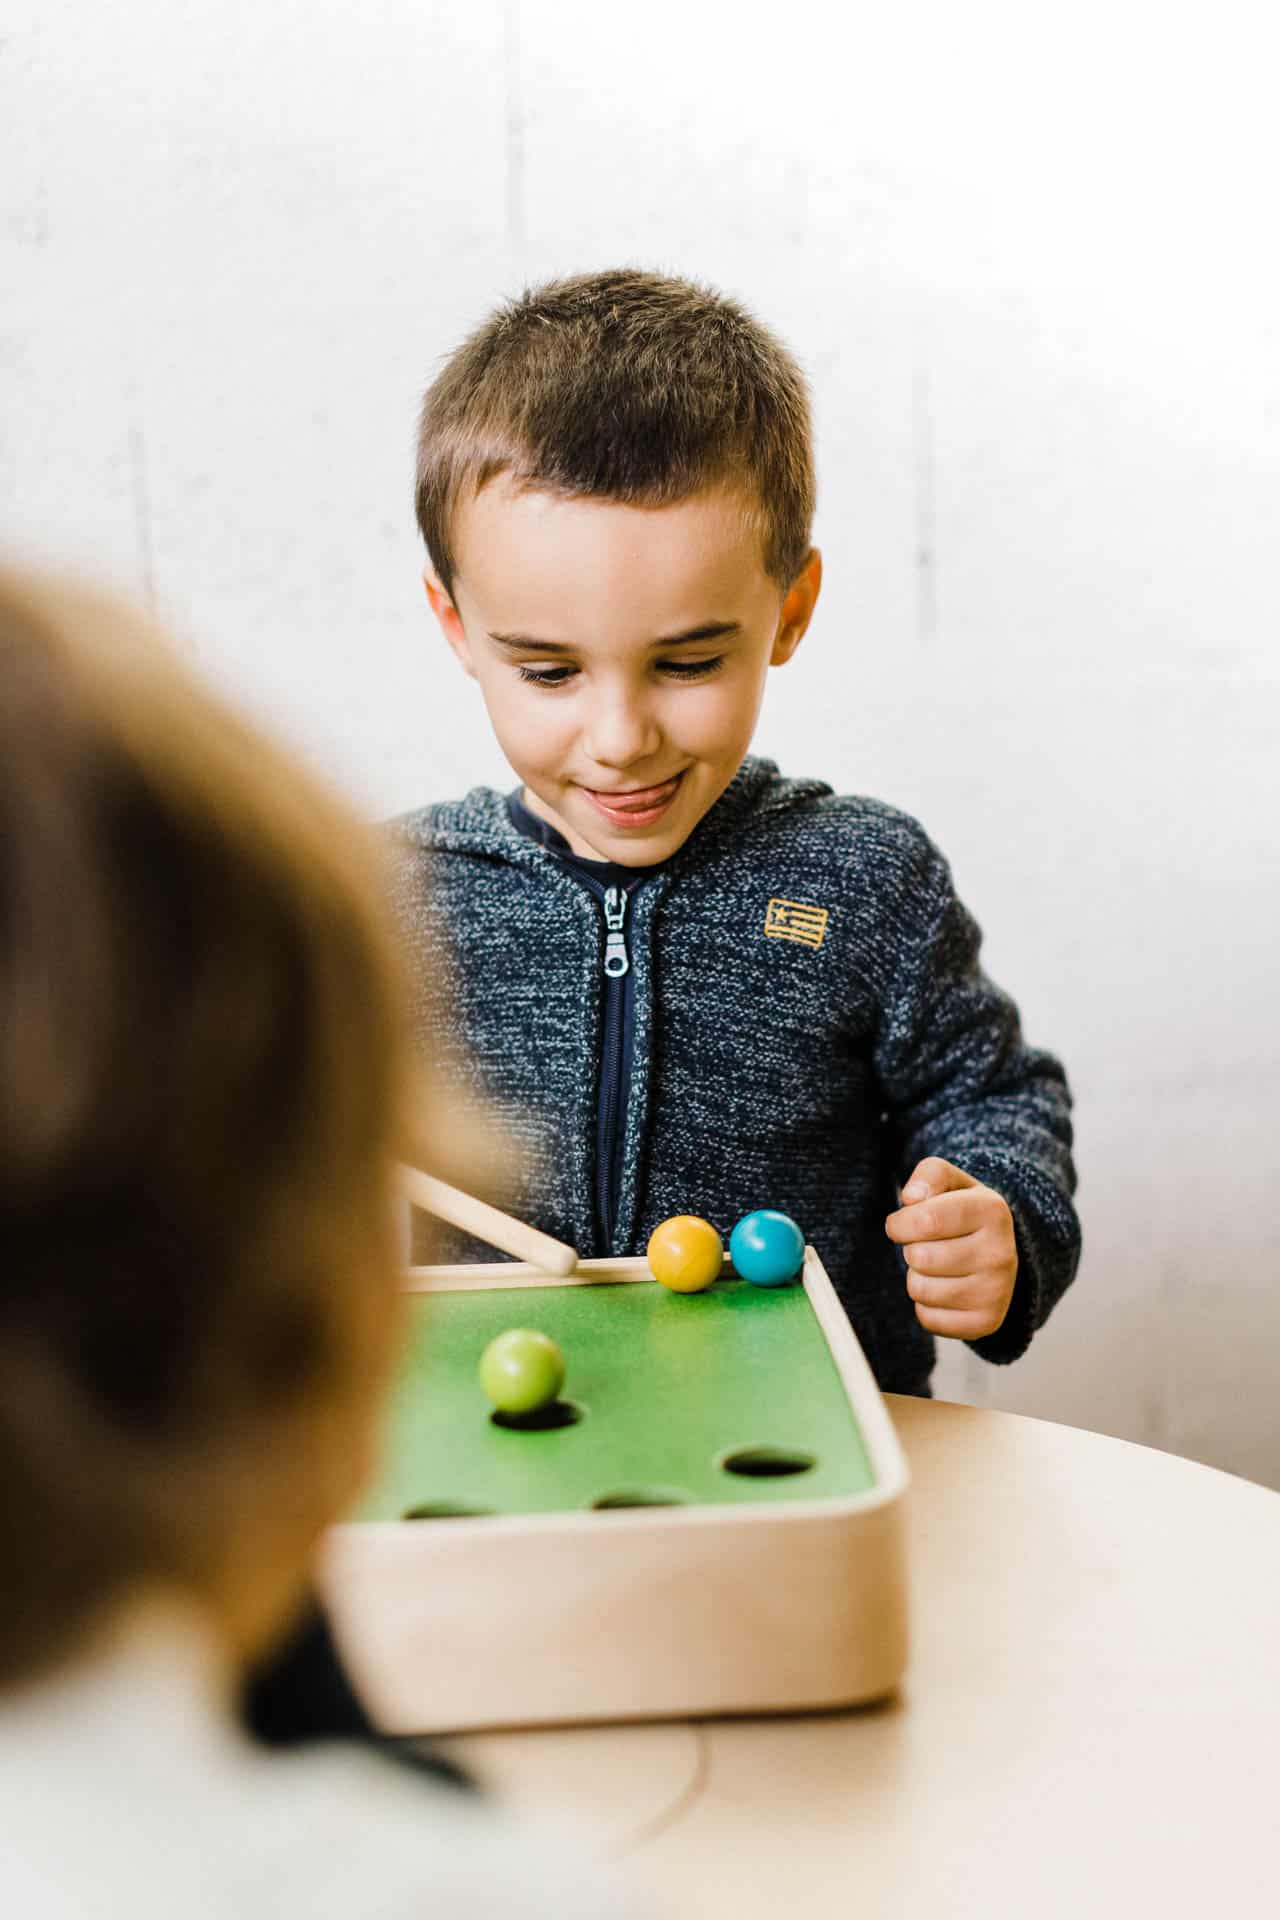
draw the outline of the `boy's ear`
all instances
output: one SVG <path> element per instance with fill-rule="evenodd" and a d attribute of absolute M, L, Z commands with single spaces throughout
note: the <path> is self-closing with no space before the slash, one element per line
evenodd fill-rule
<path fill-rule="evenodd" d="M 454 602 L 437 575 L 429 569 L 423 575 L 425 591 L 433 612 L 447 641 L 466 673 L 474 678 L 475 670 L 468 639 Z"/>
<path fill-rule="evenodd" d="M 812 548 L 801 570 L 792 583 L 784 600 L 770 657 L 770 665 L 783 664 L 793 656 L 809 625 L 819 596 L 822 580 L 822 558 L 818 549 Z"/>

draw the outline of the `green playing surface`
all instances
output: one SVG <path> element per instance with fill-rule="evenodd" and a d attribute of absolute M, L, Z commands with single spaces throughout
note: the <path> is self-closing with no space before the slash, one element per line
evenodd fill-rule
<path fill-rule="evenodd" d="M 415 1295 L 410 1350 L 391 1403 L 381 1478 L 358 1516 L 368 1520 L 398 1519 L 417 1506 L 511 1514 L 582 1510 L 614 1496 L 620 1504 L 644 1504 L 645 1495 L 691 1504 L 789 1501 L 853 1496 L 873 1486 L 873 1471 L 839 1376 L 802 1286 L 764 1290 L 730 1279 L 697 1296 L 677 1296 L 651 1281 Z M 561 1344 L 568 1367 L 563 1399 L 582 1411 L 577 1423 L 543 1430 L 508 1430 L 495 1425 L 476 1376 L 480 1355 L 493 1336 L 514 1325 L 541 1329 Z M 813 1460 L 803 1472 L 746 1476 L 725 1469 L 725 1456 L 764 1449 L 766 1466 L 780 1454 Z"/>

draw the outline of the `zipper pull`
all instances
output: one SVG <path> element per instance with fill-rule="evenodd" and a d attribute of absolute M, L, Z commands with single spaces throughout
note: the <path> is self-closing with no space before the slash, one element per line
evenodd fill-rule
<path fill-rule="evenodd" d="M 623 977 L 629 970 L 629 959 L 624 930 L 624 926 L 628 895 L 621 887 L 610 887 L 605 892 L 603 904 L 606 929 L 606 948 L 604 962 L 604 974 L 611 978 Z"/>

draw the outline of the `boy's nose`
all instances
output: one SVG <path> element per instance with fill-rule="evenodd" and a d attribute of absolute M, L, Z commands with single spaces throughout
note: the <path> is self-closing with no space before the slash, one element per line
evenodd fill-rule
<path fill-rule="evenodd" d="M 590 714 L 584 733 L 584 744 L 595 764 L 614 769 L 623 770 L 651 757 L 660 743 L 659 731 L 651 715 L 638 703 L 619 700 L 600 705 Z"/>

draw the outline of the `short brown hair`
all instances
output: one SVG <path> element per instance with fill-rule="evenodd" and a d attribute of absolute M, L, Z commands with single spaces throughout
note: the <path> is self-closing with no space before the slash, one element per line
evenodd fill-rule
<path fill-rule="evenodd" d="M 60 1656 L 115 1597 L 139 1583 L 200 1585 L 232 1516 L 274 1487 L 283 1527 L 311 1534 L 330 1516 L 298 1457 L 277 1457 L 271 1421 L 292 1409 L 361 1407 L 389 1353 L 396 1313 L 390 1170 L 407 1110 L 403 997 L 373 839 L 321 785 L 184 673 L 170 650 L 125 608 L 81 590 L 0 572 L 0 1530 L 5 1542 L 5 1595 L 0 1617 L 0 1683 Z"/>
<path fill-rule="evenodd" d="M 672 504 L 713 483 L 736 483 L 748 495 L 761 528 L 765 571 L 786 588 L 796 578 L 809 552 L 815 490 L 809 399 L 804 375 L 786 347 L 739 304 L 689 281 L 623 268 L 547 283 L 500 308 L 454 352 L 427 392 L 421 412 L 416 471 L 416 518 L 445 591 L 452 592 L 456 561 L 451 529 L 456 506 L 504 471 L 525 487 L 646 506 Z"/>

